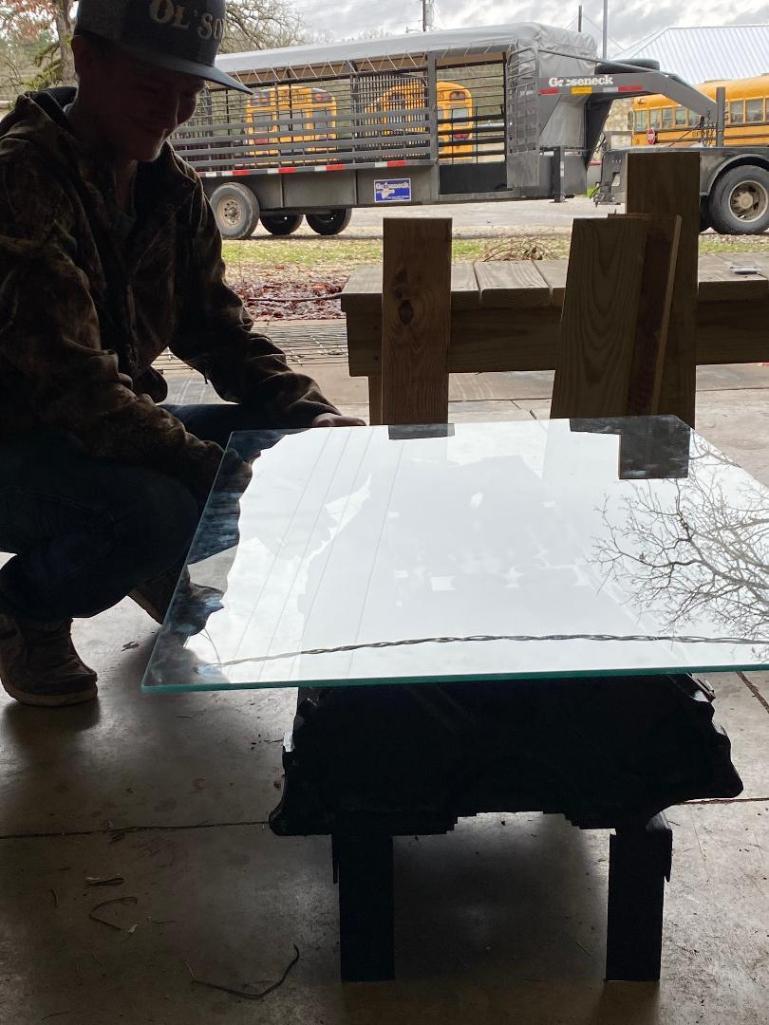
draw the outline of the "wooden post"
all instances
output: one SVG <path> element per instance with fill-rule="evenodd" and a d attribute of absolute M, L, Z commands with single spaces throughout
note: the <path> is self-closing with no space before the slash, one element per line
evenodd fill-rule
<path fill-rule="evenodd" d="M 700 154 L 688 152 L 627 154 L 627 212 L 656 215 L 677 214 L 681 217 L 680 237 L 670 317 L 666 357 L 661 386 L 659 413 L 676 415 L 691 426 L 695 427 L 697 266 L 700 204 Z"/>
<path fill-rule="evenodd" d="M 648 231 L 640 297 L 634 359 L 631 370 L 626 409 L 627 416 L 659 414 L 667 353 L 671 310 L 674 293 L 681 223 L 680 216 L 656 216 L 635 215 L 644 217 L 648 226 Z"/>
<path fill-rule="evenodd" d="M 606 973 L 606 980 L 657 981 L 660 976 L 663 924 L 664 888 L 666 879 L 670 880 L 672 855 L 672 832 L 664 814 L 658 814 L 646 824 L 638 823 L 626 825 L 610 838 L 609 888 Z"/>
<path fill-rule="evenodd" d="M 335 834 L 332 841 L 334 861 L 339 881 L 340 955 L 341 976 L 343 981 L 373 981 L 388 980 L 394 978 L 394 916 L 393 841 L 391 835 L 351 836 Z"/>
<path fill-rule="evenodd" d="M 426 423 L 445 423 L 448 418 L 448 355 L 451 327 L 451 218 L 386 218 L 384 222 L 384 259 L 382 321 L 382 422 L 387 424 Z"/>
<path fill-rule="evenodd" d="M 552 419 L 625 415 L 634 356 L 648 224 L 644 218 L 613 217 L 606 219 L 581 219 L 574 222 L 561 326 L 560 347 L 550 415 Z"/>
<path fill-rule="evenodd" d="M 380 373 L 372 374 L 368 376 L 369 419 L 369 424 L 372 426 L 382 424 L 382 378 Z"/>
<path fill-rule="evenodd" d="M 613 416 L 652 415 L 659 412 L 681 220 L 679 216 L 656 216 L 638 214 L 599 220 L 583 220 L 574 225 L 560 333 L 560 348 L 554 385 L 551 418 L 575 418 Z"/>

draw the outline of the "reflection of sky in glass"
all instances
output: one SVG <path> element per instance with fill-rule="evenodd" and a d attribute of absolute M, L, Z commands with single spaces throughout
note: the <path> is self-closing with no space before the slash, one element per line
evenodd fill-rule
<path fill-rule="evenodd" d="M 239 545 L 195 563 L 195 547 L 211 551 L 224 522 L 209 511 L 192 554 L 191 580 L 225 591 L 222 610 L 212 613 L 203 631 L 187 638 L 173 634 L 174 610 L 152 658 L 147 686 L 277 686 L 308 682 L 423 680 L 730 667 L 764 664 L 765 654 L 753 644 L 717 642 L 724 638 L 755 640 L 762 632 L 744 633 L 745 620 L 729 623 L 728 601 L 699 601 L 685 620 L 675 614 L 685 599 L 686 579 L 675 577 L 675 599 L 664 589 L 650 597 L 639 577 L 636 555 L 654 532 L 653 523 L 675 514 L 682 498 L 702 509 L 705 495 L 733 521 L 749 490 L 755 503 L 769 513 L 768 492 L 695 436 L 688 476 L 673 480 L 619 480 L 620 440 L 617 434 L 571 430 L 568 421 L 456 425 L 448 436 L 392 439 L 386 428 L 317 430 L 287 435 L 255 462 L 253 479 L 240 501 Z M 643 421 L 641 441 L 658 462 L 670 440 L 670 419 Z M 727 562 L 733 557 L 711 536 L 712 552 Z"/>
<path fill-rule="evenodd" d="M 691 627 L 756 641 L 752 657 L 758 661 L 766 661 L 769 630 L 767 619 L 767 590 L 769 586 L 769 506 L 766 489 L 694 434 L 688 479 L 641 482 L 633 495 L 609 494 L 604 509 L 604 529 L 596 543 L 595 555 L 603 570 L 637 610 L 652 610 L 662 630 L 681 634 Z"/>

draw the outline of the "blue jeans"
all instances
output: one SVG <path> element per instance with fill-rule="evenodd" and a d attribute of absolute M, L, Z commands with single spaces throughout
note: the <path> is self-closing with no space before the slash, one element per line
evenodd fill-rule
<path fill-rule="evenodd" d="M 64 432 L 42 431 L 18 441 L 0 443 L 0 550 L 15 555 L 0 571 L 0 608 L 18 617 L 48 622 L 74 617 L 90 617 L 116 604 L 137 586 L 179 564 L 186 555 L 200 516 L 200 507 L 190 491 L 179 481 L 154 470 L 120 464 L 89 456 L 75 437 Z M 256 429 L 255 414 L 235 403 L 164 407 L 180 419 L 191 433 L 226 447 L 231 431 Z"/>

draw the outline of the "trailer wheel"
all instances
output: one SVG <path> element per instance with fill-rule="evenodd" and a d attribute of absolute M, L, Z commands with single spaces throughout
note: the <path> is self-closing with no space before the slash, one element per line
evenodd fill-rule
<path fill-rule="evenodd" d="M 348 207 L 341 209 L 331 210 L 321 213 L 307 214 L 306 219 L 310 228 L 318 234 L 324 236 L 330 236 L 338 234 L 349 225 L 352 212 Z"/>
<path fill-rule="evenodd" d="M 712 191 L 709 202 L 709 208 L 713 226 L 722 234 L 759 234 L 769 228 L 769 171 L 754 165 L 744 165 L 728 171 L 718 179 Z"/>
<path fill-rule="evenodd" d="M 260 212 L 258 199 L 251 189 L 239 183 L 230 182 L 217 187 L 211 197 L 211 203 L 217 224 L 224 239 L 247 239 L 252 235 L 259 221 Z"/>
<path fill-rule="evenodd" d="M 275 236 L 288 236 L 297 230 L 301 224 L 303 219 L 301 214 L 290 214 L 261 214 L 261 222 L 265 229 L 271 234 Z"/>

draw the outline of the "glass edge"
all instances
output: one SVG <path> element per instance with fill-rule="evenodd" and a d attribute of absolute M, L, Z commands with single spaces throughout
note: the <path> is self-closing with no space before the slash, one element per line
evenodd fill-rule
<path fill-rule="evenodd" d="M 517 672 L 486 674 L 471 676 L 454 675 L 422 676 L 390 678 L 359 678 L 342 680 L 310 679 L 265 684 L 257 683 L 244 683 L 222 684 L 213 683 L 173 684 L 165 683 L 149 684 L 142 680 L 140 689 L 142 693 L 181 693 L 244 690 L 272 690 L 306 688 L 343 688 L 347 687 L 452 684 L 514 680 L 592 679 L 597 678 L 676 675 L 699 673 L 719 673 L 745 671 L 767 671 L 767 663 L 741 664 L 683 666 L 589 670 L 567 670 L 548 673 Z"/>

